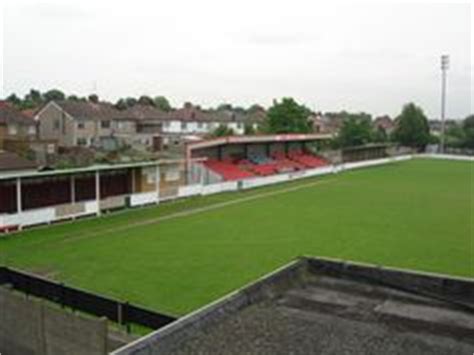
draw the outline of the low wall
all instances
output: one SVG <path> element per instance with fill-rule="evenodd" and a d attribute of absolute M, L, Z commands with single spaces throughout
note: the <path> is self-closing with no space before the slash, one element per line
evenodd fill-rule
<path fill-rule="evenodd" d="M 194 196 L 202 194 L 202 190 L 203 186 L 199 184 L 195 184 L 193 185 L 181 186 L 178 191 L 178 197 L 181 197 L 179 198 Z"/>
<path fill-rule="evenodd" d="M 0 353 L 8 355 L 50 355 L 79 354 L 102 355 L 107 354 L 107 321 L 103 319 L 94 319 L 71 313 L 45 304 L 35 299 L 28 299 L 7 289 L 0 287 Z"/>
<path fill-rule="evenodd" d="M 465 161 L 474 161 L 474 157 L 472 156 L 455 155 L 447 154 L 421 154 L 417 157 L 431 159 L 435 159 L 450 160 Z"/>
<path fill-rule="evenodd" d="M 224 182 L 210 185 L 206 185 L 202 187 L 202 189 L 201 194 L 206 195 L 218 193 L 238 190 L 238 182 L 236 181 L 230 181 L 228 182 Z"/>
<path fill-rule="evenodd" d="M 105 317 L 110 321 L 115 322 L 128 327 L 133 324 L 153 329 L 158 329 L 174 321 L 176 318 L 172 316 L 147 309 L 140 306 L 101 295 L 88 291 L 73 287 L 32 274 L 22 271 L 0 266 L 0 285 L 8 286 L 12 290 L 36 297 L 36 298 L 49 301 L 63 307 L 86 314 L 97 317 Z"/>
<path fill-rule="evenodd" d="M 158 192 L 156 191 L 151 191 L 153 192 L 136 193 L 131 195 L 130 198 L 130 204 L 132 207 L 145 205 L 149 204 L 158 203 L 159 198 L 158 197 Z"/>
<path fill-rule="evenodd" d="M 369 283 L 374 283 L 411 292 L 419 293 L 433 297 L 445 299 L 457 303 L 461 306 L 466 305 L 470 308 L 474 309 L 474 279 L 424 272 L 388 267 L 382 267 L 378 265 L 327 258 L 313 258 L 309 257 L 307 259 L 310 270 L 314 273 L 322 273 L 339 277 L 347 277 L 353 279 L 359 279 Z"/>

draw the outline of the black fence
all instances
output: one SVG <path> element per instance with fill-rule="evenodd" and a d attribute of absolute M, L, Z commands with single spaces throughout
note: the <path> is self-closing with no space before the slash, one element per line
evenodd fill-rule
<path fill-rule="evenodd" d="M 74 311 L 78 311 L 100 317 L 105 317 L 109 320 L 125 326 L 129 332 L 132 324 L 138 325 L 153 329 L 158 329 L 176 320 L 175 317 L 150 310 L 125 302 L 120 301 L 75 288 L 40 277 L 6 267 L 0 267 L 0 285 L 7 286 L 17 291 L 56 303 L 64 307 L 68 307 Z"/>

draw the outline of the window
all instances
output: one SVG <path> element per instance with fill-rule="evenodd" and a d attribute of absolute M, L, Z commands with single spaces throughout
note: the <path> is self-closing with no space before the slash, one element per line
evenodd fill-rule
<path fill-rule="evenodd" d="M 77 124 L 77 128 L 80 129 L 85 129 L 85 123 L 83 122 L 78 122 Z"/>
<path fill-rule="evenodd" d="M 54 154 L 56 149 L 55 150 L 55 145 L 53 144 L 48 144 L 47 147 L 47 153 L 50 154 Z"/>
<path fill-rule="evenodd" d="M 203 127 L 203 123 L 202 122 L 198 122 L 198 124 L 197 125 L 199 129 L 202 129 Z"/>
<path fill-rule="evenodd" d="M 181 122 L 181 130 L 186 130 L 187 128 L 187 123 L 185 122 Z"/>
<path fill-rule="evenodd" d="M 28 134 L 31 135 L 35 135 L 36 133 L 36 127 L 34 126 L 29 126 L 28 129 Z"/>
<path fill-rule="evenodd" d="M 101 121 L 101 128 L 104 129 L 109 129 L 111 126 L 111 122 L 108 120 L 105 120 Z"/>
<path fill-rule="evenodd" d="M 8 125 L 8 134 L 11 135 L 16 135 L 18 133 L 18 129 L 16 125 Z"/>
<path fill-rule="evenodd" d="M 53 129 L 55 130 L 59 130 L 60 126 L 60 120 L 55 120 L 53 125 Z"/>

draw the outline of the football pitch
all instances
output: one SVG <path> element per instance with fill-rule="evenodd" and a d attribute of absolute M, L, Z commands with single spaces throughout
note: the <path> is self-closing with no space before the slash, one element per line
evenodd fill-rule
<path fill-rule="evenodd" d="M 250 282 L 301 255 L 324 256 L 461 276 L 474 277 L 473 199 L 474 163 L 416 159 L 409 161 L 314 178 L 247 191 L 214 195 L 164 203 L 158 206 L 121 212 L 98 218 L 29 230 L 0 240 L 0 263 L 21 268 L 79 287 L 176 315 L 184 314 Z"/>

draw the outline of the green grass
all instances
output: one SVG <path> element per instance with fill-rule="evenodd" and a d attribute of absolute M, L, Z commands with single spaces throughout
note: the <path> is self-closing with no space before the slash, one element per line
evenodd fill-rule
<path fill-rule="evenodd" d="M 355 171 L 238 193 L 230 193 L 172 202 L 151 208 L 129 211 L 100 218 L 32 230 L 0 240 L 0 262 L 41 273 L 73 285 L 174 314 L 183 314 L 205 304 L 301 255 L 327 256 L 455 275 L 473 277 L 473 174 L 474 164 L 465 162 L 421 160 L 407 162 Z M 277 191 L 281 192 L 212 210 L 141 226 L 131 226 L 138 222 L 227 201 Z M 282 191 L 298 185 L 302 188 L 289 192 Z"/>

